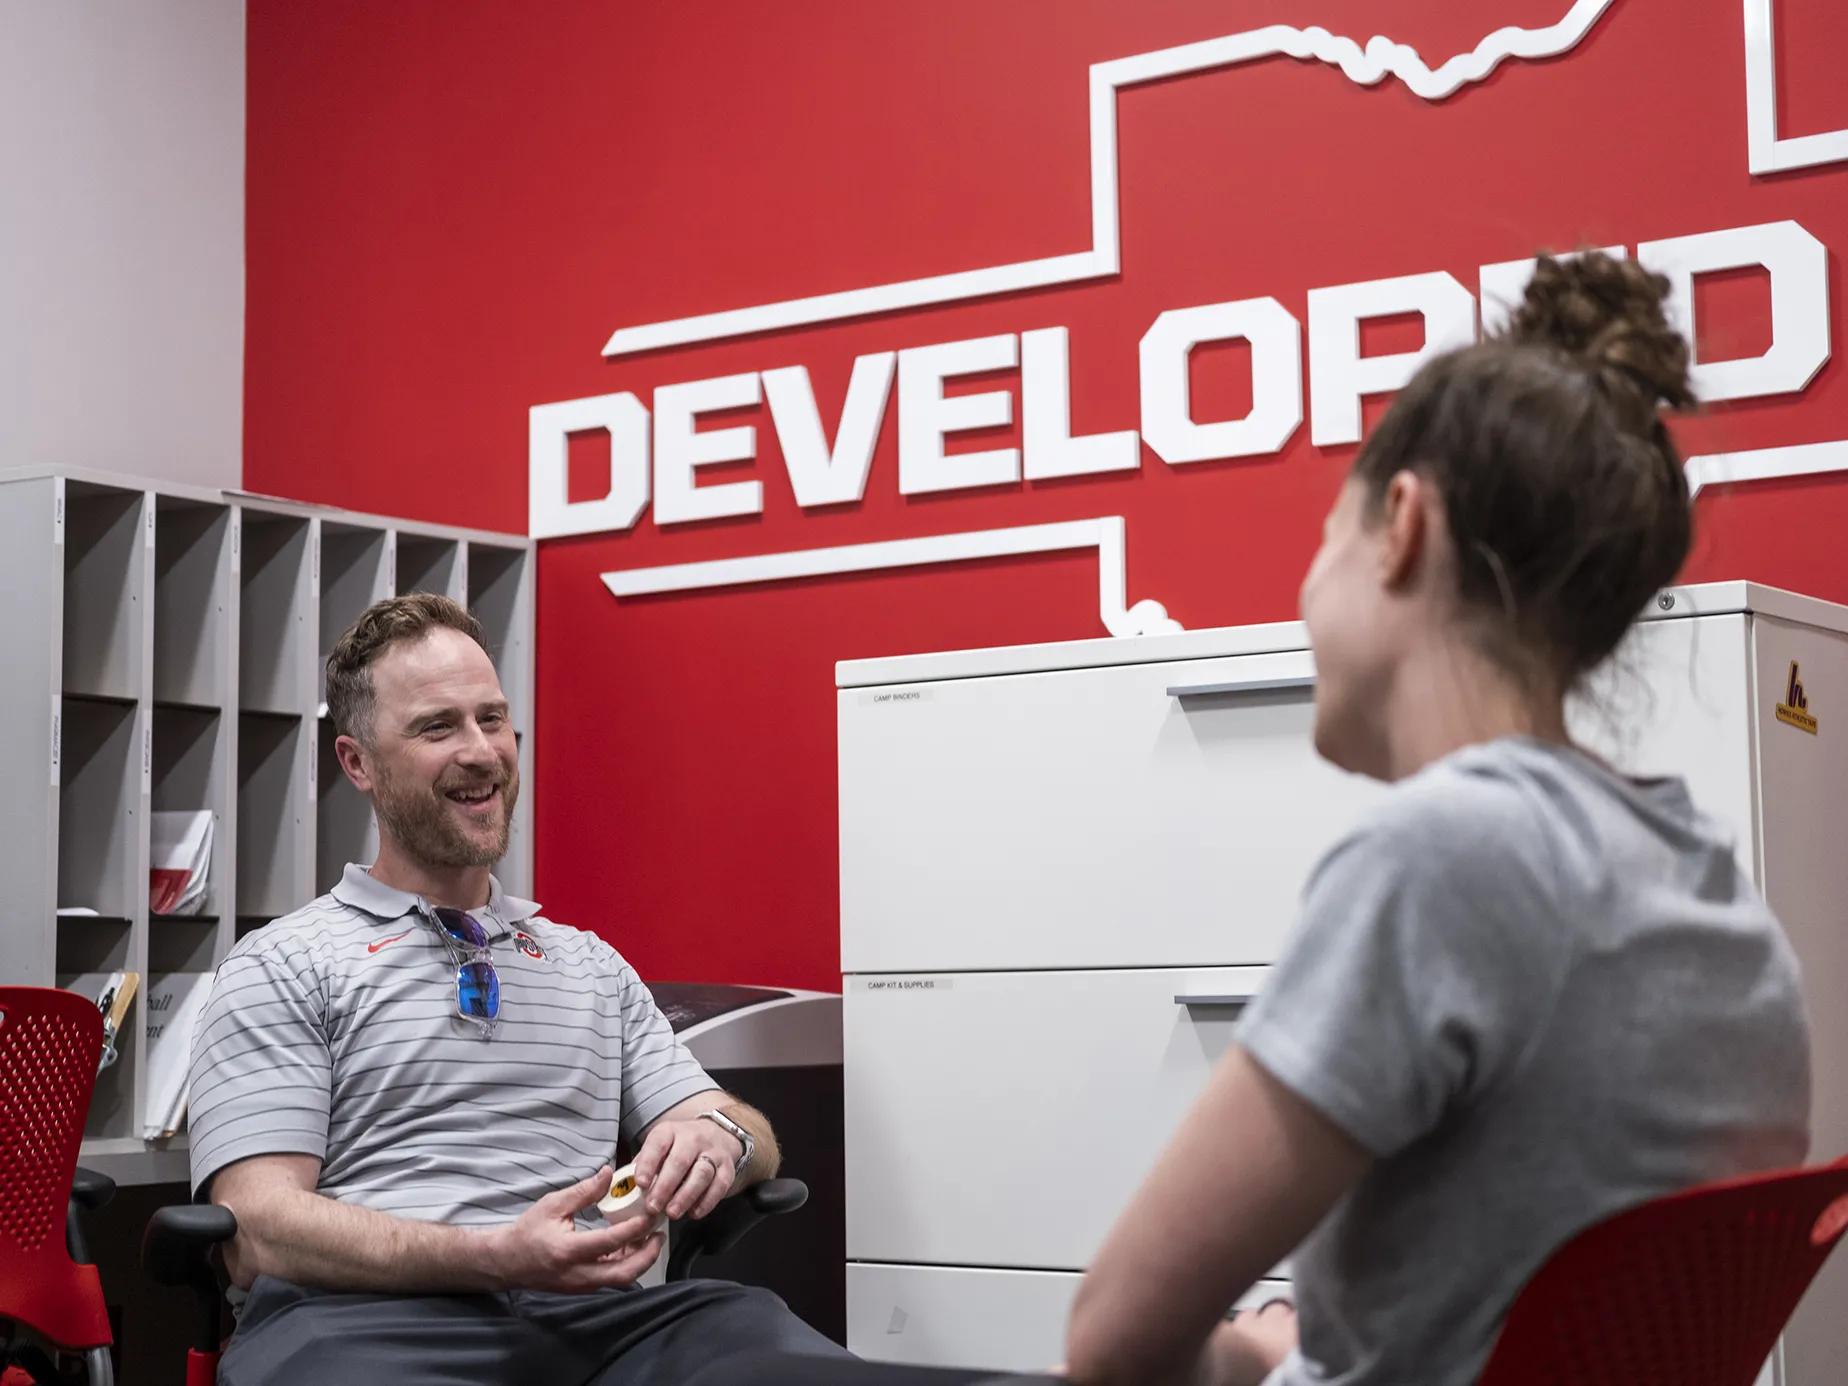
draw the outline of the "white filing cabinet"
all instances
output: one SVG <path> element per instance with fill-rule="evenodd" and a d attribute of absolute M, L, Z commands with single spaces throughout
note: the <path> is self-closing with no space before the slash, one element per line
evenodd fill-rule
<path fill-rule="evenodd" d="M 1314 669 L 1297 622 L 1169 635 L 845 662 L 838 669 L 849 1347 L 868 1358 L 1013 1370 L 1056 1363 L 1075 1280 L 1229 1042 L 1241 998 L 1253 995 L 1289 930 L 1301 885 L 1316 859 L 1384 790 L 1320 762 L 1310 744 Z M 1698 805 L 1734 826 L 1742 865 L 1765 889 L 1803 959 L 1816 1053 L 1814 1160 L 1848 1155 L 1848 1006 L 1837 994 L 1848 973 L 1848 855 L 1832 835 L 1848 787 L 1848 610 L 1752 584 L 1725 583 L 1669 589 L 1574 715 L 1577 735 L 1628 770 L 1684 775 Z M 1831 1366 L 1848 1360 L 1848 1260 L 1828 1267 L 1788 1334 L 1786 1386 L 1836 1386 Z M 1816 732 L 1777 717 L 1797 660 Z"/>

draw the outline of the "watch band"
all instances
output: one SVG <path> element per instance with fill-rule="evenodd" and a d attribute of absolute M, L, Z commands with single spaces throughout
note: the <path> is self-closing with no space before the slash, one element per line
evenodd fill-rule
<path fill-rule="evenodd" d="M 698 1113 L 699 1118 L 710 1120 L 738 1140 L 742 1148 L 742 1153 L 734 1167 L 734 1178 L 741 1174 L 754 1153 L 754 1141 L 751 1135 L 746 1129 L 723 1113 L 715 1109 Z"/>

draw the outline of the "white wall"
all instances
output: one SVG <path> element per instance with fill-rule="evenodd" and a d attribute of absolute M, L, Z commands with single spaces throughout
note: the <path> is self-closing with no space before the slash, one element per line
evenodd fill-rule
<path fill-rule="evenodd" d="M 94 467 L 174 481 L 236 487 L 241 477 L 244 269 L 245 50 L 242 0 L 0 0 L 0 467 L 45 464 Z"/>

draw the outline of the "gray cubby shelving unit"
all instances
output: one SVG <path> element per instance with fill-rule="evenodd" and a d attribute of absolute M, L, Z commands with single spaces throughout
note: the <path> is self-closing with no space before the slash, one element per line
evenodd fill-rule
<path fill-rule="evenodd" d="M 238 937 L 327 890 L 348 860 L 369 861 L 378 841 L 368 806 L 339 771 L 324 710 L 324 659 L 336 638 L 368 603 L 395 592 L 440 591 L 468 604 L 483 623 L 514 713 L 524 786 L 500 878 L 513 893 L 531 894 L 533 547 L 526 537 L 424 524 L 240 493 L 183 487 L 101 472 L 64 469 L 0 470 L 0 584 L 11 609 L 8 659 L 0 662 L 0 750 L 14 771 L 0 791 L 0 866 L 15 898 L 0 931 L 0 982 L 71 987 L 93 997 L 115 969 L 153 976 L 214 969 Z M 83 1160 L 126 1183 L 185 1179 L 185 1137 L 149 1143 L 138 1136 L 147 1085 L 144 1011 L 138 994 L 119 1040 L 120 1059 L 98 1077 Z M 150 812 L 202 808 L 215 814 L 215 841 L 207 899 L 194 917 L 149 915 Z"/>

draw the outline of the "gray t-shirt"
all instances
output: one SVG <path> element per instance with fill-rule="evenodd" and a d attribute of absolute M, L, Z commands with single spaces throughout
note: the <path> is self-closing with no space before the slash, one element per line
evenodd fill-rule
<path fill-rule="evenodd" d="M 486 908 L 472 912 L 487 933 L 500 987 L 500 1019 L 491 1039 L 457 1011 L 457 959 L 420 900 L 350 866 L 333 892 L 241 939 L 219 970 L 193 1046 L 189 1119 L 192 1181 L 202 1199 L 219 1169 L 255 1154 L 300 1153 L 322 1160 L 318 1191 L 328 1197 L 415 1219 L 470 1226 L 512 1220 L 543 1195 L 581 1181 L 613 1158 L 620 1138 L 634 1146 L 663 1111 L 715 1085 L 681 1043 L 631 967 L 600 937 L 542 919 L 535 904 L 506 895 L 495 882 Z M 593 1208 L 580 1218 L 586 1226 L 600 1222 Z"/>
<path fill-rule="evenodd" d="M 1308 881 L 1294 937 L 1236 1034 L 1260 1065 L 1366 1147 L 1376 1162 L 1292 1257 L 1302 1345 L 1273 1374 L 1270 1386 L 1463 1386 L 1476 1380 L 1516 1294 L 1552 1252 L 1582 1228 L 1626 1207 L 1699 1182 L 1801 1162 L 1808 1146 L 1809 1048 L 1796 960 L 1772 915 L 1736 863 L 1727 831 L 1692 807 L 1681 780 L 1630 781 L 1582 753 L 1529 738 L 1508 738 L 1460 750 L 1395 786 L 1372 814 L 1328 853 Z"/>

